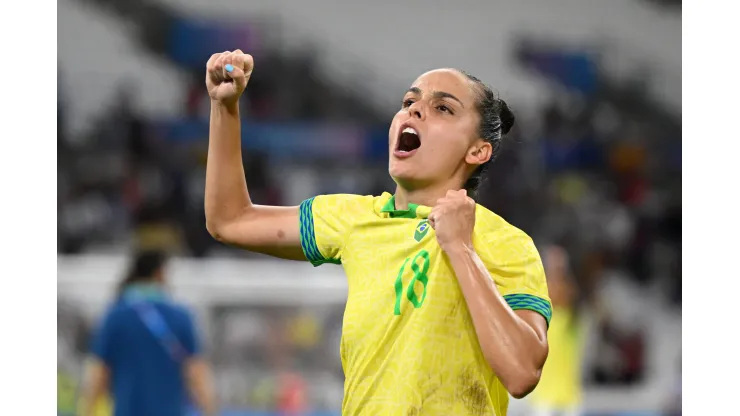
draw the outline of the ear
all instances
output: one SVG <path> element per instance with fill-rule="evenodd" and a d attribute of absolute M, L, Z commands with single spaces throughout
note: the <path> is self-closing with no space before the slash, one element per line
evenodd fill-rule
<path fill-rule="evenodd" d="M 492 153 L 492 148 L 491 144 L 486 141 L 482 139 L 477 139 L 471 146 L 468 150 L 465 160 L 467 164 L 474 165 L 481 165 L 487 162 L 491 159 Z"/>

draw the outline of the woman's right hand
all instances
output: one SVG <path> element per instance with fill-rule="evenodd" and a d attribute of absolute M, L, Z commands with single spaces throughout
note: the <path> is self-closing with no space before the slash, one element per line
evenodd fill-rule
<path fill-rule="evenodd" d="M 240 50 L 236 50 L 232 52 L 228 51 L 212 55 L 207 64 L 206 84 L 209 95 L 212 101 L 221 103 L 227 105 L 236 105 L 240 96 L 245 89 L 254 67 L 253 56 L 245 54 Z"/>

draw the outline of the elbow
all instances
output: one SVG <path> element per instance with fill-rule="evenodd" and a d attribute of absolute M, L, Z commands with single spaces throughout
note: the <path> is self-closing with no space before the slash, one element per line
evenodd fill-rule
<path fill-rule="evenodd" d="M 512 397 L 516 399 L 522 399 L 532 392 L 536 387 L 539 382 L 541 374 L 541 370 L 519 374 L 506 381 L 502 380 L 505 387 Z"/>
<path fill-rule="evenodd" d="M 522 399 L 531 393 L 537 386 L 541 378 L 542 372 L 542 365 L 538 365 L 534 363 L 525 364 L 520 361 L 513 360 L 510 365 L 508 365 L 504 368 L 498 367 L 498 371 L 492 366 L 504 388 L 508 391 L 510 395 L 516 399 Z"/>
<path fill-rule="evenodd" d="M 223 226 L 219 223 L 212 221 L 206 220 L 206 228 L 209 234 L 217 241 L 224 243 L 226 242 L 222 232 Z"/>
<path fill-rule="evenodd" d="M 500 380 L 511 396 L 517 399 L 521 399 L 525 397 L 535 390 L 540 381 L 544 365 L 549 354 L 549 348 L 547 343 L 541 343 L 538 348 L 531 352 L 532 355 L 522 356 L 520 360 L 511 360 L 517 364 L 513 364 L 506 373 L 506 377 L 501 377 Z"/>
<path fill-rule="evenodd" d="M 250 213 L 246 209 L 237 215 L 225 218 L 218 216 L 206 214 L 206 228 L 209 234 L 217 241 L 224 244 L 230 244 L 235 243 L 235 239 L 238 238 L 238 229 L 240 224 L 245 224 L 245 221 L 251 218 Z"/>
<path fill-rule="evenodd" d="M 522 363 L 512 363 L 504 367 L 491 365 L 491 367 L 498 378 L 500 382 L 510 395 L 516 399 L 521 399 L 533 392 L 540 380 L 542 371 L 541 368 L 520 364 Z"/>

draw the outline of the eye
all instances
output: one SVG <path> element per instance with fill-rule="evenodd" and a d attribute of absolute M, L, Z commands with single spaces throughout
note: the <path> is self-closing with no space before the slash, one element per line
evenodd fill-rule
<path fill-rule="evenodd" d="M 413 99 L 407 99 L 402 102 L 402 108 L 407 108 L 411 106 L 414 102 Z"/>
<path fill-rule="evenodd" d="M 436 107 L 438 111 L 445 112 L 451 114 L 453 114 L 452 110 L 447 106 L 442 104 Z"/>

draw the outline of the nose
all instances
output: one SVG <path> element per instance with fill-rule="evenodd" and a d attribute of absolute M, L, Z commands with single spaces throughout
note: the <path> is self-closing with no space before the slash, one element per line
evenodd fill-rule
<path fill-rule="evenodd" d="M 424 120 L 425 118 L 425 110 L 424 105 L 421 100 L 414 102 L 409 108 L 409 113 L 411 117 L 416 118 L 420 120 Z"/>

